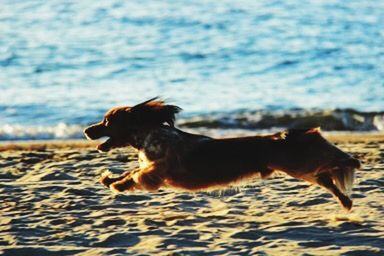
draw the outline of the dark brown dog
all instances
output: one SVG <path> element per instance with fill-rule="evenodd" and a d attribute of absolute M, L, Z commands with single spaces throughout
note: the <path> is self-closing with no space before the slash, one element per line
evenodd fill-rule
<path fill-rule="evenodd" d="M 331 144 L 321 136 L 319 128 L 305 129 L 293 129 L 267 136 L 254 136 L 237 138 L 219 139 L 184 132 L 174 127 L 175 114 L 181 110 L 178 106 L 168 105 L 155 98 L 132 107 L 119 107 L 111 109 L 107 113 L 102 121 L 87 128 L 84 132 L 87 138 L 94 140 L 105 136 L 110 138 L 96 148 L 101 151 L 106 151 L 118 147 L 131 146 L 139 151 L 139 169 L 124 173 L 121 177 L 112 178 L 109 173 L 104 173 L 99 181 L 113 191 L 132 191 L 138 189 L 155 191 L 163 186 L 183 189 L 193 191 L 222 188 L 227 185 L 258 175 L 265 179 L 275 171 L 280 171 L 294 177 L 322 186 L 335 196 L 344 208 L 351 210 L 352 202 L 349 196 L 352 188 L 354 177 L 354 170 L 360 167 L 359 161 Z"/>

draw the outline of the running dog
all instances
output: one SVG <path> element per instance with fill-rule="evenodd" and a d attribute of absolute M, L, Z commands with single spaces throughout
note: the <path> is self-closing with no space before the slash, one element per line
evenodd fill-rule
<path fill-rule="evenodd" d="M 139 190 L 156 191 L 162 187 L 169 187 L 192 191 L 219 189 L 251 177 L 258 176 L 266 178 L 276 171 L 283 172 L 295 178 L 319 185 L 333 194 L 343 207 L 349 211 L 352 207 L 352 201 L 350 195 L 354 179 L 355 169 L 360 168 L 360 162 L 348 154 L 342 151 L 322 137 L 319 128 L 303 129 L 291 129 L 267 136 L 253 136 L 234 138 L 216 139 L 206 136 L 187 133 L 174 127 L 175 115 L 182 109 L 173 105 L 169 105 L 159 99 L 154 98 L 134 106 L 116 107 L 108 111 L 101 122 L 92 125 L 84 130 L 86 137 L 93 140 L 103 137 L 109 137 L 105 142 L 97 146 L 98 151 L 105 152 L 118 147 L 131 146 L 138 150 L 139 160 L 139 168 L 125 173 L 119 177 L 112 177 L 110 172 L 104 173 L 100 179 L 101 183 L 113 191 L 118 192 Z"/>

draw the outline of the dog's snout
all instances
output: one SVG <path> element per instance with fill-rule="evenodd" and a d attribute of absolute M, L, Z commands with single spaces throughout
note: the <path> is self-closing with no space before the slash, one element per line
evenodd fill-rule
<path fill-rule="evenodd" d="M 85 135 L 87 139 L 92 140 L 91 136 L 90 135 L 90 128 L 92 127 L 88 127 L 83 130 L 83 134 Z"/>
<path fill-rule="evenodd" d="M 84 134 L 87 138 L 88 139 L 93 140 L 98 139 L 104 136 L 106 136 L 105 131 L 105 127 L 101 124 L 94 124 L 96 125 L 92 125 L 84 129 Z"/>

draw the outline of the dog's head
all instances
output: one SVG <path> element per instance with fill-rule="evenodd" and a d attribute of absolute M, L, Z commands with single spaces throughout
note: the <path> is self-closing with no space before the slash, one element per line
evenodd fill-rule
<path fill-rule="evenodd" d="M 182 109 L 176 106 L 164 104 L 164 101 L 154 98 L 131 107 L 127 106 L 121 107 L 116 107 L 109 110 L 101 121 L 88 127 L 84 131 L 85 136 L 89 139 L 92 140 L 98 139 L 102 137 L 109 137 L 109 139 L 103 143 L 97 146 L 97 149 L 104 152 L 108 151 L 113 148 L 131 145 L 133 138 L 137 132 L 143 131 L 147 131 L 158 128 L 165 125 L 174 126 L 175 115 Z"/>

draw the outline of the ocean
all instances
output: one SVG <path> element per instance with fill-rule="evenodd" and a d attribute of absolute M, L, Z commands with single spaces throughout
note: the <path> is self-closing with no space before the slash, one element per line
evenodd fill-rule
<path fill-rule="evenodd" d="M 139 0 L 83 1 L 0 0 L 0 140 L 69 139 L 83 138 L 82 131 L 85 126 L 99 120 L 110 107 L 121 105 L 132 105 L 156 96 L 184 108 L 178 117 L 178 126 L 190 129 L 241 129 L 253 132 L 295 127 L 319 126 L 328 131 L 384 131 L 384 2 L 375 0 L 359 1 L 326 0 L 226 1 L 155 1 Z"/>

